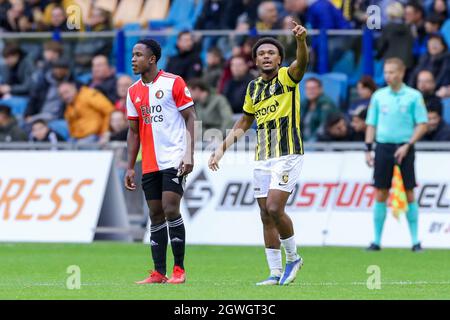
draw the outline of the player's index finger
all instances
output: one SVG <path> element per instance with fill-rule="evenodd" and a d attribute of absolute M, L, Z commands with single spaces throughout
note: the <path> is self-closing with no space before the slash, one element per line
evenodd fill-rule
<path fill-rule="evenodd" d="M 299 24 L 293 19 L 290 21 L 293 23 L 294 27 L 298 26 Z"/>

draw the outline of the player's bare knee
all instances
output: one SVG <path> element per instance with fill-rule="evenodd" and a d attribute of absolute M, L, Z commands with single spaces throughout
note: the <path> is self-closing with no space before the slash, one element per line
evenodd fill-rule
<path fill-rule="evenodd" d="M 376 194 L 376 201 L 379 202 L 386 202 L 389 194 L 389 190 L 385 189 L 377 189 Z"/>
<path fill-rule="evenodd" d="M 149 216 L 152 225 L 153 224 L 159 224 L 165 221 L 165 216 L 163 211 L 159 211 L 155 212 L 150 211 Z"/>
<path fill-rule="evenodd" d="M 180 215 L 179 207 L 174 205 L 169 204 L 163 207 L 163 209 L 164 215 L 167 219 L 172 220 L 179 217 Z"/>
<path fill-rule="evenodd" d="M 277 204 L 269 204 L 271 205 L 267 205 L 267 211 L 270 217 L 275 223 L 275 224 L 279 224 L 281 218 L 284 213 L 284 209 L 282 208 Z"/>
<path fill-rule="evenodd" d="M 263 224 L 265 226 L 273 225 L 275 223 L 273 219 L 266 210 L 260 210 L 260 217 Z"/>

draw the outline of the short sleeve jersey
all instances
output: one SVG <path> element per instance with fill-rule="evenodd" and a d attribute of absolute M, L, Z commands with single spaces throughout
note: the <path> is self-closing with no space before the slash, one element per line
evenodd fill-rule
<path fill-rule="evenodd" d="M 422 95 L 419 91 L 405 85 L 404 84 L 398 92 L 393 91 L 389 86 L 377 90 L 372 96 L 370 103 L 366 120 L 366 124 L 376 127 L 376 141 L 382 143 L 392 143 L 399 144 L 408 142 L 413 134 L 415 126 L 419 123 L 427 123 L 427 114 L 425 104 Z"/>
<path fill-rule="evenodd" d="M 248 85 L 243 108 L 244 113 L 252 115 L 255 117 L 257 124 L 257 142 L 255 160 L 263 160 L 293 154 L 304 154 L 300 128 L 300 96 L 298 88 L 298 83 L 289 75 L 287 67 L 282 67 L 274 78 L 268 81 L 264 81 L 261 76 L 252 81 Z"/>
<path fill-rule="evenodd" d="M 181 77 L 161 70 L 151 83 L 143 83 L 141 79 L 136 82 L 128 89 L 127 100 L 127 114 L 129 120 L 135 120 L 139 121 L 139 127 L 142 155 L 142 166 L 143 174 L 162 170 L 170 168 L 177 168 L 182 160 L 186 150 L 186 128 L 184 119 L 180 112 L 190 107 L 194 104 L 185 82 Z"/>

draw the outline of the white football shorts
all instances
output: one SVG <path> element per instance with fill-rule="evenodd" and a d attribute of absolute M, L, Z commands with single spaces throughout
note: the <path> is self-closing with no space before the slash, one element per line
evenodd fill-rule
<path fill-rule="evenodd" d="M 291 193 L 297 183 L 301 170 L 303 162 L 303 155 L 294 154 L 265 160 L 256 161 L 256 165 L 254 169 L 254 177 L 253 181 L 254 189 L 254 198 L 263 198 L 267 197 L 269 190 L 274 189 L 280 190 Z"/>

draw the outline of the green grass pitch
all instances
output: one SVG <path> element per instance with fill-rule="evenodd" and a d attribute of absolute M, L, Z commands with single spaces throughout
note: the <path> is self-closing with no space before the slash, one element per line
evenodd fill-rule
<path fill-rule="evenodd" d="M 134 281 L 143 279 L 151 267 L 150 250 L 148 245 L 106 242 L 96 242 L 88 245 L 74 244 L 0 244 L 0 299 L 207 299 L 372 299 L 450 299 L 450 250 L 426 250 L 421 253 L 414 253 L 406 249 L 385 249 L 380 252 L 366 252 L 360 248 L 324 247 L 309 247 L 299 248 L 306 263 L 294 283 L 287 287 L 258 287 L 254 284 L 268 275 L 263 247 L 209 246 L 187 246 L 186 266 L 188 281 L 183 285 L 135 285 Z M 70 290 L 66 288 L 67 268 L 71 265 L 78 265 L 81 271 L 81 289 Z M 379 266 L 381 273 L 381 289 L 369 290 L 367 286 L 367 268 L 371 265 Z M 171 253 L 168 250 L 168 266 L 172 266 Z"/>

